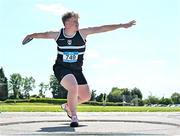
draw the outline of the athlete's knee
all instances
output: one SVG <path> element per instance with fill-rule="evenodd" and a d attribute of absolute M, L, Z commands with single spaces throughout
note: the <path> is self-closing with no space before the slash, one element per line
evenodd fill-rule
<path fill-rule="evenodd" d="M 86 100 L 89 101 L 91 98 L 92 91 L 91 93 L 90 89 L 88 89 L 88 92 L 86 96 Z"/>
<path fill-rule="evenodd" d="M 84 101 L 89 101 L 91 98 L 91 93 L 87 93 L 89 94 L 86 94 L 83 98 Z"/>
<path fill-rule="evenodd" d="M 69 91 L 67 92 L 74 94 L 78 94 L 78 85 L 71 85 L 73 86 L 69 86 L 67 90 Z"/>

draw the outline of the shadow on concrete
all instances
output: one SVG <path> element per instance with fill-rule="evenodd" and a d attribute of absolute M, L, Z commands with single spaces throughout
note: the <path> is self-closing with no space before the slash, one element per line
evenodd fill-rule
<path fill-rule="evenodd" d="M 36 131 L 38 132 L 75 132 L 75 129 L 68 126 L 59 126 L 57 127 L 48 127 L 40 128 L 41 130 Z"/>
<path fill-rule="evenodd" d="M 70 127 L 68 123 L 64 124 L 60 124 L 65 126 L 51 127 L 47 127 L 39 128 L 41 129 L 36 132 L 75 132 L 75 128 L 71 127 Z M 88 125 L 86 125 L 80 125 L 77 127 L 84 127 Z"/>

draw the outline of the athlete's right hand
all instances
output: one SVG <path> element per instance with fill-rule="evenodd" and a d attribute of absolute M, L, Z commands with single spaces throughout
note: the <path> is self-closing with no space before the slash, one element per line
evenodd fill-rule
<path fill-rule="evenodd" d="M 31 41 L 32 40 L 34 39 L 30 36 L 32 35 L 27 35 L 22 42 L 23 46 L 24 45 Z"/>

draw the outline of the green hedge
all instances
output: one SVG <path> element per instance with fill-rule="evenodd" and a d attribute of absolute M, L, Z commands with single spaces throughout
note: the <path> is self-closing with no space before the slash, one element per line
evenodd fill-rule
<path fill-rule="evenodd" d="M 18 103 L 29 102 L 31 100 L 29 99 L 8 99 L 4 101 L 1 101 L 1 103 Z"/>
<path fill-rule="evenodd" d="M 56 104 L 60 104 L 65 103 L 68 101 L 65 99 L 60 99 L 46 98 L 32 98 L 28 99 L 6 99 L 8 100 L 1 102 L 4 103 L 21 103 L 25 102 L 36 103 L 45 103 Z"/>
<path fill-rule="evenodd" d="M 0 102 L 3 103 L 21 103 L 25 102 L 34 103 L 42 103 L 57 104 L 62 104 L 67 102 L 67 99 L 62 99 L 46 98 L 31 98 L 29 99 L 8 99 L 5 101 Z M 97 106 L 106 106 L 104 105 L 109 106 L 123 106 L 123 103 L 105 102 L 107 103 L 92 101 L 88 101 L 90 102 L 83 103 L 85 104 Z M 130 105 L 126 105 L 124 106 L 128 106 Z"/>
<path fill-rule="evenodd" d="M 93 101 L 90 101 L 83 104 L 87 104 L 97 106 L 104 106 L 102 105 L 111 106 L 123 106 L 123 103 L 119 103 L 109 102 L 105 102 L 107 103 Z"/>
<path fill-rule="evenodd" d="M 44 103 L 57 104 L 62 104 L 67 102 L 67 100 L 65 99 L 59 99 L 45 98 L 31 98 L 29 102 L 34 103 Z"/>

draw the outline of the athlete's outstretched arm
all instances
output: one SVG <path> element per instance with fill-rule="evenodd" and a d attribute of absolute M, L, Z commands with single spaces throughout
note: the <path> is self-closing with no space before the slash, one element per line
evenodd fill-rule
<path fill-rule="evenodd" d="M 82 36 L 86 37 L 91 34 L 100 33 L 114 30 L 120 28 L 128 28 L 136 24 L 136 22 L 137 21 L 133 20 L 129 22 L 124 24 L 119 24 L 105 25 L 96 27 L 92 27 L 81 29 L 80 28 L 80 32 L 84 35 Z"/>
<path fill-rule="evenodd" d="M 25 43 L 26 40 L 31 39 L 37 38 L 50 39 L 56 39 L 57 36 L 59 32 L 55 32 L 51 31 L 49 32 L 39 33 L 35 33 L 27 35 L 22 42 L 23 43 Z"/>

